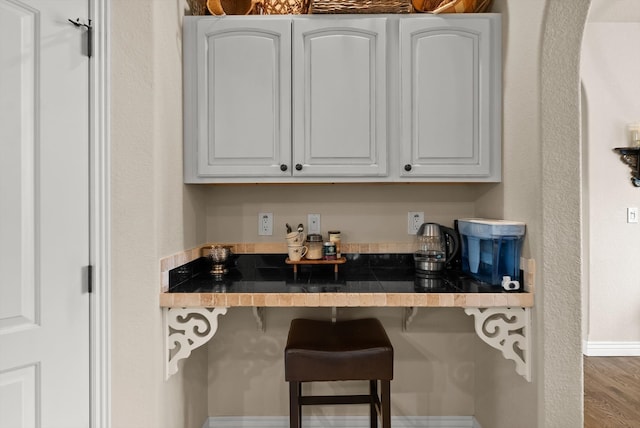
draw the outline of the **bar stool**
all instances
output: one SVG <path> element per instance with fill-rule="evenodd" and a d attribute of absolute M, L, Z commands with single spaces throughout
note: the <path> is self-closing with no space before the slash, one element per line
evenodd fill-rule
<path fill-rule="evenodd" d="M 370 428 L 377 428 L 379 412 L 383 428 L 390 428 L 390 382 L 393 378 L 393 348 L 380 321 L 374 318 L 334 322 L 305 319 L 294 319 L 291 323 L 285 351 L 285 378 L 289 385 L 290 411 L 290 428 L 301 428 L 302 405 L 349 404 L 370 404 Z M 302 382 L 327 381 L 355 381 L 358 380 L 369 380 L 369 394 L 361 395 L 342 395 L 326 396 L 302 395 Z M 378 381 L 382 393 L 378 396 Z"/>

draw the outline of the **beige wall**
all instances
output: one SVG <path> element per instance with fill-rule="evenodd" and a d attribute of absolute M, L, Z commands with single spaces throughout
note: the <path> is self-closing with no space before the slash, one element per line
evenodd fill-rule
<path fill-rule="evenodd" d="M 182 4 L 174 0 L 154 0 L 128 1 L 116 0 L 111 3 L 111 70 L 112 100 L 111 120 L 112 262 L 112 309 L 111 322 L 112 344 L 112 427 L 153 428 L 200 427 L 207 416 L 206 389 L 206 350 L 195 351 L 181 372 L 164 382 L 162 318 L 158 303 L 160 257 L 196 245 L 204 234 L 203 205 L 198 195 L 200 189 L 182 186 L 181 149 L 181 22 Z"/>
<path fill-rule="evenodd" d="M 517 2 L 504 0 L 494 0 L 493 10 L 503 15 L 503 182 L 478 198 L 476 208 L 477 216 L 504 218 L 522 221 L 527 224 L 527 237 L 523 250 L 524 254 L 539 262 L 541 258 L 540 245 L 542 230 L 541 180 L 540 107 L 540 94 L 539 63 L 545 3 L 538 1 Z M 476 418 L 486 427 L 511 427 L 515 417 L 519 418 L 518 427 L 537 427 L 537 404 L 536 385 L 514 374 L 514 364 L 500 356 L 498 352 L 482 343 L 476 349 Z M 538 299 L 533 311 L 534 322 L 538 317 L 540 300 Z M 536 372 L 534 358 L 534 378 Z"/>
<path fill-rule="evenodd" d="M 540 80 L 541 84 L 542 205 L 541 276 L 542 286 L 536 300 L 538 307 L 534 340 L 538 385 L 538 424 L 544 427 L 581 427 L 583 418 L 582 360 L 581 349 L 581 202 L 580 143 L 581 139 L 579 77 L 580 51 L 581 39 L 590 1 L 580 0 L 549 0 L 546 7 L 542 37 L 541 66 Z"/>
<path fill-rule="evenodd" d="M 626 343 L 636 347 L 640 339 L 640 290 L 638 286 L 637 261 L 640 226 L 626 223 L 626 207 L 639 207 L 638 190 L 629 181 L 631 171 L 611 149 L 629 145 L 626 128 L 629 123 L 640 123 L 640 85 L 635 82 L 640 74 L 640 57 L 635 53 L 640 35 L 640 6 L 629 8 L 620 3 L 596 2 L 585 31 L 583 50 L 582 75 L 585 97 L 584 102 L 587 127 L 585 138 L 588 154 L 589 211 L 591 227 L 589 231 L 589 296 L 588 327 L 585 338 L 591 345 L 598 342 L 616 342 L 611 347 L 621 349 Z"/>
<path fill-rule="evenodd" d="M 112 1 L 112 262 L 113 427 L 201 427 L 206 415 L 237 415 L 286 414 L 286 396 L 282 379 L 281 352 L 287 324 L 297 311 L 267 311 L 267 333 L 257 333 L 249 310 L 237 309 L 221 318 L 221 330 L 208 346 L 194 353 L 168 383 L 163 380 L 163 343 L 161 315 L 158 308 L 159 258 L 210 240 L 267 240 L 256 236 L 258 211 L 274 212 L 276 232 L 285 222 L 300 223 L 308 212 L 321 212 L 323 230 L 337 226 L 351 242 L 406 241 L 406 211 L 425 211 L 425 219 L 450 224 L 456 218 L 475 214 L 525 220 L 529 226 L 525 252 L 538 260 L 539 294 L 534 313 L 534 382 L 529 384 L 516 374 L 512 364 L 471 334 L 471 320 L 458 310 L 422 310 L 407 334 L 399 331 L 400 314 L 390 310 L 372 312 L 382 317 L 398 350 L 393 412 L 399 415 L 475 414 L 485 427 L 511 427 L 516 416 L 523 427 L 581 427 L 581 375 L 579 331 L 573 336 L 575 323 L 580 320 L 579 265 L 574 249 L 579 247 L 579 175 L 575 155 L 579 139 L 577 95 L 577 65 L 581 18 L 587 10 L 583 0 L 494 1 L 504 20 L 504 183 L 500 185 L 234 186 L 185 186 L 181 184 L 181 119 L 180 26 L 183 4 L 175 0 Z M 269 408 L 263 406 L 265 384 L 278 389 L 269 396 Z M 357 316 L 361 312 L 347 311 L 343 316 Z M 574 238 L 560 239 L 566 232 Z"/>
<path fill-rule="evenodd" d="M 395 184 L 391 185 L 350 184 L 346 185 L 314 185 L 208 186 L 206 192 L 206 215 L 207 233 L 207 241 L 253 242 L 284 242 L 285 224 L 297 225 L 302 222 L 307 228 L 307 213 L 317 213 L 321 214 L 321 227 L 324 234 L 329 230 L 340 229 L 342 241 L 356 243 L 379 242 L 413 242 L 416 236 L 407 234 L 407 212 L 412 211 L 424 211 L 425 221 L 437 222 L 451 227 L 455 218 L 474 216 L 474 202 L 480 190 L 486 186 L 454 184 L 412 185 Z M 258 212 L 272 212 L 274 216 L 274 236 L 258 236 Z"/>

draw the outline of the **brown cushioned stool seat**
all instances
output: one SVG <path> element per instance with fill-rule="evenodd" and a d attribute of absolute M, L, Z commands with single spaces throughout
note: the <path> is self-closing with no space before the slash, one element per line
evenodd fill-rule
<path fill-rule="evenodd" d="M 338 404 L 370 404 L 371 427 L 377 427 L 377 417 L 380 412 L 383 428 L 390 428 L 390 382 L 393 378 L 393 347 L 380 321 L 373 318 L 333 322 L 304 319 L 294 319 L 291 324 L 285 352 L 285 378 L 290 384 L 290 428 L 300 428 L 302 405 Z M 368 380 L 370 384 L 369 395 L 301 396 L 301 383 L 317 381 L 353 381 L 356 380 Z M 378 397 L 378 381 L 380 381 L 381 393 Z"/>

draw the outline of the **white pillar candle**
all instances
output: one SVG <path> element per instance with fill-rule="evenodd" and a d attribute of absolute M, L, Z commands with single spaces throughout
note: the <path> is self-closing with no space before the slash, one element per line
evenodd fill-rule
<path fill-rule="evenodd" d="M 638 124 L 632 124 L 628 125 L 630 145 L 632 147 L 639 147 L 640 145 L 640 123 L 636 123 Z"/>

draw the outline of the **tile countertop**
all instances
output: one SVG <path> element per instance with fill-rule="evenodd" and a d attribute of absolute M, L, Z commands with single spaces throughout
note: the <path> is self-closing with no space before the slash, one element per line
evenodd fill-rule
<path fill-rule="evenodd" d="M 201 257 L 204 248 L 161 260 L 163 281 L 160 303 L 161 307 L 317 307 L 498 307 L 532 307 L 534 302 L 533 285 L 533 260 L 523 260 L 525 291 L 517 292 L 505 292 L 502 288 L 477 281 L 456 270 L 448 270 L 445 277 L 433 280 L 415 277 L 412 253 L 377 254 L 345 253 L 346 263 L 338 266 L 338 275 L 334 276 L 334 265 L 299 265 L 297 276 L 293 275 L 293 266 L 285 264 L 286 254 L 235 254 L 227 264 L 228 273 L 221 277 L 210 274 L 211 262 L 205 257 Z"/>

